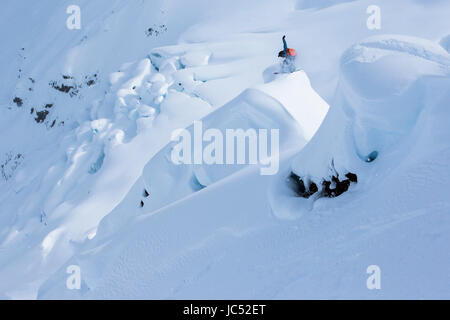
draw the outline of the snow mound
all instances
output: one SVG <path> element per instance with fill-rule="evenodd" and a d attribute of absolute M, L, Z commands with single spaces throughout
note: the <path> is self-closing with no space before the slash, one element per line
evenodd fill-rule
<path fill-rule="evenodd" d="M 397 163 L 408 154 L 397 154 L 398 150 L 410 141 L 411 134 L 416 128 L 418 120 L 425 108 L 429 108 L 445 93 L 435 79 L 448 79 L 450 72 L 450 55 L 438 45 L 430 41 L 404 36 L 378 36 L 367 39 L 353 46 L 344 53 L 341 62 L 341 74 L 334 104 L 317 134 L 311 141 L 295 158 L 292 163 L 292 174 L 285 173 L 285 177 L 289 177 L 287 183 L 285 179 L 274 187 L 272 203 L 275 212 L 281 218 L 296 218 L 304 212 L 292 210 L 292 206 L 309 210 L 313 208 L 314 202 L 323 197 L 335 197 L 349 190 L 360 189 L 356 185 L 369 186 L 376 172 L 381 175 L 386 173 L 387 168 L 380 164 L 388 160 Z M 296 204 L 289 206 L 289 201 Z"/>
<path fill-rule="evenodd" d="M 346 115 L 352 121 L 353 137 L 357 154 L 361 157 L 365 157 L 375 150 L 381 152 L 396 142 L 399 137 L 411 131 L 424 107 L 423 100 L 426 96 L 425 87 L 426 77 L 433 76 L 449 77 L 450 73 L 450 55 L 434 42 L 405 36 L 378 36 L 364 41 L 348 50 L 343 56 L 341 63 L 341 69 L 342 75 L 339 95 L 344 99 L 341 104 Z"/>
<path fill-rule="evenodd" d="M 268 129 L 268 143 L 271 139 L 270 129 L 280 129 L 279 136 L 279 150 L 281 154 L 292 148 L 298 150 L 306 144 L 307 140 L 304 135 L 304 127 L 311 128 L 311 124 L 307 119 L 318 119 L 325 116 L 325 111 L 327 107 L 311 87 L 307 75 L 303 72 L 297 72 L 273 83 L 248 89 L 230 102 L 216 110 L 202 119 L 202 132 L 212 128 L 219 130 L 225 138 L 226 129 Z M 137 216 L 150 212 L 154 212 L 164 206 L 193 194 L 245 168 L 248 164 L 220 165 L 212 164 L 194 165 L 175 165 L 171 158 L 172 148 L 179 142 L 172 142 L 161 149 L 144 167 L 143 172 L 122 202 L 107 216 L 103 219 L 98 228 L 94 241 L 99 243 L 111 236 L 133 220 Z M 167 106 L 162 106 L 162 110 L 176 106 L 182 109 L 186 108 L 188 100 L 180 99 L 184 92 L 171 91 L 166 99 Z M 296 109 L 309 108 L 309 112 L 303 119 L 294 117 L 290 112 Z M 195 125 L 190 125 L 187 129 L 192 135 Z M 276 169 L 277 162 L 271 161 L 272 168 Z M 290 91 L 289 100 L 282 96 Z M 268 147 L 268 155 L 272 155 L 273 149 Z M 209 143 L 203 142 L 205 149 Z M 271 167 L 265 164 L 261 167 Z M 195 109 L 190 109 L 191 114 Z M 172 124 L 171 128 L 176 129 Z M 315 108 L 315 104 L 320 107 Z"/>
<path fill-rule="evenodd" d="M 257 87 L 259 89 L 279 101 L 283 106 L 300 125 L 302 129 L 302 134 L 307 141 L 311 139 L 317 131 L 322 123 L 329 109 L 328 105 L 315 91 L 311 86 L 310 80 L 304 71 L 300 71 L 293 73 L 280 75 L 277 80 Z"/>
<path fill-rule="evenodd" d="M 286 76 L 268 84 L 262 85 L 247 90 L 234 100 L 202 119 L 201 124 L 201 134 L 210 129 L 217 129 L 226 137 L 226 130 L 232 130 L 267 129 L 269 133 L 273 129 L 280 129 L 279 144 L 280 152 L 296 147 L 301 147 L 307 143 L 318 128 L 328 110 L 328 106 L 314 91 L 311 87 L 308 78 L 304 72 L 298 72 Z M 223 179 L 244 168 L 247 164 L 205 164 L 177 165 L 172 162 L 171 157 L 174 147 L 180 142 L 176 140 L 163 149 L 146 165 L 143 175 L 146 190 L 152 195 L 145 203 L 145 210 L 154 210 Z M 195 135 L 195 125 L 187 128 L 193 138 Z M 195 152 L 193 142 L 191 156 Z M 204 148 L 209 143 L 203 142 Z M 275 172 L 279 169 L 276 165 Z M 250 159 L 248 153 L 246 159 Z"/>
<path fill-rule="evenodd" d="M 279 0 L 222 1 L 194 0 L 187 5 L 173 0 L 137 1 L 116 0 L 78 1 L 83 19 L 80 31 L 66 28 L 66 1 L 4 1 L 0 10 L 1 66 L 0 85 L 0 297 L 13 299 L 44 298 L 233 298 L 420 298 L 449 296 L 448 279 L 449 208 L 447 187 L 449 183 L 448 100 L 447 52 L 450 1 L 380 0 L 383 32 L 400 32 L 440 41 L 442 48 L 425 40 L 395 36 L 365 40 L 350 50 L 339 73 L 341 55 L 350 45 L 379 32 L 365 28 L 367 1 L 325 0 L 289 0 L 281 6 Z M 271 127 L 287 124 L 293 141 L 283 141 L 279 176 L 261 176 L 259 166 L 235 167 L 228 172 L 219 168 L 203 166 L 162 166 L 158 186 L 143 175 L 143 169 L 168 144 L 174 129 L 186 127 L 243 94 L 242 109 L 225 115 L 223 120 L 247 125 L 246 120 Z M 291 84 L 309 81 L 274 74 L 283 34 L 287 35 L 289 46 L 299 51 L 298 64 L 307 74 L 315 91 L 333 105 L 322 126 L 306 148 L 311 157 L 299 152 L 318 124 L 315 114 L 306 112 L 324 103 L 306 86 L 301 91 Z M 364 285 L 366 266 L 377 262 L 383 269 L 383 291 L 368 291 Z M 70 291 L 66 286 L 68 265 L 79 265 L 82 270 L 82 290 Z M 317 198 L 312 184 L 326 178 L 325 194 L 334 195 L 347 188 L 348 192 L 335 199 Z M 393 114 L 385 115 L 386 106 L 376 105 L 378 94 L 381 102 L 391 99 Z M 166 180 L 175 187 L 164 195 L 156 194 Z M 368 67 L 377 63 L 383 76 Z M 296 221 L 281 221 L 273 216 L 282 218 L 303 218 Z M 277 79 L 265 89 L 257 85 Z M 213 126 L 221 126 L 220 119 L 210 119 Z M 156 211 L 167 199 L 175 200 Z M 368 123 L 376 128 L 357 128 Z M 399 117 L 399 107 L 407 116 Z M 363 86 L 372 80 L 373 88 Z M 299 103 L 311 98 L 311 104 Z"/>
<path fill-rule="evenodd" d="M 279 151 L 274 155 L 273 141 L 269 141 L 268 156 L 278 157 L 295 152 L 306 145 L 312 135 L 314 128 L 318 128 L 328 109 L 328 105 L 317 95 L 310 85 L 307 75 L 302 71 L 279 78 L 272 83 L 261 85 L 246 90 L 235 99 L 206 116 L 200 121 L 186 128 L 193 138 L 201 125 L 201 135 L 209 129 L 219 130 L 225 138 L 227 130 L 267 129 L 269 133 L 273 128 L 279 130 Z M 158 152 L 146 165 L 142 175 L 118 209 L 121 214 L 110 213 L 100 224 L 95 239 L 91 241 L 90 246 L 102 245 L 109 238 L 127 226 L 132 227 L 136 221 L 137 217 L 130 213 L 124 214 L 122 207 L 138 206 L 138 202 L 141 201 L 141 217 L 155 214 L 168 205 L 179 201 L 205 188 L 233 178 L 239 172 L 253 167 L 261 174 L 259 167 L 265 167 L 266 163 L 254 165 L 248 164 L 175 164 L 171 158 L 174 146 L 180 142 L 175 141 L 170 143 Z M 274 174 L 277 173 L 280 164 L 276 161 Z M 87 286 L 91 287 L 96 284 L 93 279 Z M 43 292 L 54 289 L 42 288 Z M 191 154 L 195 153 L 193 142 Z M 246 160 L 250 159 L 247 153 Z M 208 144 L 204 142 L 204 147 Z M 93 277 L 92 273 L 89 278 Z"/>

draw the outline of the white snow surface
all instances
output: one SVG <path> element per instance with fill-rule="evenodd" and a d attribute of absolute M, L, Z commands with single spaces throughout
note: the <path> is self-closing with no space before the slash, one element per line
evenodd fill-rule
<path fill-rule="evenodd" d="M 450 183 L 450 131 L 449 127 L 450 73 L 448 1 L 380 0 L 382 30 L 367 29 L 367 8 L 373 0 L 285 0 L 253 0 L 242 2 L 196 0 L 186 3 L 174 0 L 97 0 L 55 1 L 4 0 L 0 14 L 0 88 L 0 299 L 318 299 L 450 299 L 450 204 L 447 187 Z M 174 165 L 170 160 L 172 131 L 183 127 L 192 133 L 195 121 L 201 120 L 205 129 L 280 129 L 280 170 L 273 176 L 260 175 L 261 165 Z M 320 197 L 323 182 L 350 172 L 359 178 L 344 194 L 335 198 Z M 294 74 L 277 74 L 282 35 L 299 54 Z M 318 186 L 320 191 L 308 198 L 299 197 L 287 180 L 291 173 Z M 66 8 L 73 3 L 81 7 L 81 30 L 66 29 Z M 66 285 L 68 265 L 81 266 L 81 290 L 69 290 Z M 366 269 L 372 264 L 381 267 L 381 290 L 368 290 Z M 367 161 L 375 150 L 377 158 Z"/>

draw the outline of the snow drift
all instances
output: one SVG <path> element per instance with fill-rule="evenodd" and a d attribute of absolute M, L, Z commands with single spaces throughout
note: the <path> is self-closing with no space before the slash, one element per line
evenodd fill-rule
<path fill-rule="evenodd" d="M 255 89 L 249 89 L 232 101 L 201 120 L 203 130 L 218 129 L 226 137 L 226 130 L 267 129 L 269 133 L 272 128 L 280 131 L 279 153 L 281 154 L 293 148 L 301 148 L 309 141 L 320 125 L 328 110 L 328 105 L 312 90 L 305 72 L 299 72 L 286 76 L 269 84 L 259 86 Z M 176 140 L 164 148 L 146 165 L 143 175 L 145 188 L 151 195 L 145 202 L 145 211 L 152 211 L 183 197 L 202 188 L 213 184 L 245 167 L 246 165 L 201 164 L 183 165 L 174 164 L 171 159 L 171 154 L 175 145 L 180 142 Z M 188 130 L 193 138 L 195 135 L 194 126 L 190 126 Z M 279 157 L 274 152 L 272 144 L 271 157 Z M 274 173 L 278 172 L 278 163 L 276 167 Z M 248 153 L 245 160 L 249 160 Z M 194 149 L 189 154 L 194 154 Z"/>
<path fill-rule="evenodd" d="M 56 297 L 64 292 L 66 298 L 143 298 L 200 298 L 204 296 L 219 298 L 242 297 L 263 298 L 360 297 L 371 298 L 424 297 L 448 296 L 448 287 L 443 280 L 447 276 L 448 204 L 442 203 L 445 187 L 450 181 L 447 159 L 450 146 L 441 139 L 449 133 L 445 120 L 448 116 L 449 81 L 447 55 L 438 49 L 438 59 L 426 59 L 414 55 L 407 60 L 414 73 L 393 80 L 397 90 L 383 89 L 379 71 L 384 70 L 383 75 L 391 76 L 392 61 L 400 54 L 410 56 L 410 46 L 430 57 L 434 46 L 424 40 L 391 36 L 384 36 L 362 42 L 348 50 L 342 57 L 342 75 L 336 101 L 317 134 L 295 157 L 285 153 L 280 174 L 275 177 L 261 177 L 256 167 L 248 167 L 183 200 L 130 221 L 121 230 L 129 237 L 100 236 L 68 262 L 86 269 L 82 290 L 74 293 L 63 290 L 64 268 L 40 289 L 40 298 Z M 342 174 L 350 170 L 358 174 L 358 183 L 351 186 L 348 192 L 334 199 L 304 199 L 295 194 L 286 181 L 287 174 L 292 170 L 319 183 L 335 174 Z M 379 157 L 370 162 L 360 155 L 353 128 L 356 121 L 368 120 L 375 132 L 369 142 L 378 142 Z M 378 262 L 387 273 L 388 283 L 381 293 L 373 293 L 362 286 L 364 275 L 352 277 L 373 262 Z M 363 76 L 379 90 L 381 99 L 374 99 L 357 90 L 361 80 L 351 76 L 356 63 Z M 435 269 L 433 275 L 423 278 L 419 274 L 429 268 Z M 398 102 L 396 109 L 382 107 L 392 99 Z M 173 220 L 180 222 L 175 229 L 168 227 Z M 420 291 L 425 286 L 433 286 L 433 291 Z M 402 113 L 409 110 L 405 119 L 396 113 Z M 379 47 L 386 43 L 393 44 L 385 46 L 379 53 Z M 381 59 L 369 59 L 376 53 Z M 301 217 L 298 221 L 281 222 Z M 408 266 L 407 273 L 399 264 Z M 104 226 L 99 232 L 105 232 L 109 229 Z M 329 165 L 334 160 L 333 172 Z M 415 239 L 409 237 L 412 229 Z M 214 290 L 208 284 L 215 282 Z M 100 268 L 100 260 L 106 264 Z"/>
<path fill-rule="evenodd" d="M 411 142 L 412 131 L 419 130 L 417 122 L 424 110 L 432 109 L 435 101 L 441 101 L 448 91 L 443 89 L 450 74 L 450 62 L 448 53 L 437 44 L 421 39 L 402 36 L 376 36 L 363 41 L 347 50 L 341 60 L 341 75 L 335 102 L 317 135 L 313 139 L 296 157 L 292 165 L 294 176 L 290 177 L 289 187 L 298 193 L 299 183 L 305 184 L 305 190 L 301 191 L 309 196 L 314 195 L 311 199 L 293 199 L 297 203 L 304 203 L 308 209 L 319 197 L 340 195 L 342 191 L 337 190 L 343 180 L 347 182 L 349 174 L 354 181 L 345 186 L 344 192 L 353 187 L 353 182 L 364 185 L 363 189 L 368 188 L 374 176 L 386 175 L 388 169 L 377 162 L 391 161 L 391 168 L 410 155 L 406 149 L 402 155 L 397 152 Z M 284 196 L 280 202 L 286 207 Z M 292 213 L 284 211 L 288 217 Z M 308 192 L 312 185 L 314 190 Z"/>
<path fill-rule="evenodd" d="M 450 210 L 446 192 L 450 182 L 448 130 L 448 1 L 380 0 L 382 30 L 370 30 L 366 27 L 368 0 L 293 0 L 282 4 L 273 0 L 236 2 L 196 0 L 185 6 L 176 1 L 81 1 L 82 30 L 66 29 L 66 1 L 43 0 L 38 2 L 4 0 L 0 14 L 0 36 L 3 40 L 0 56 L 0 110 L 0 297 L 5 298 L 244 298 L 368 298 L 448 298 Z M 222 118 L 233 126 L 246 126 L 252 121 L 263 127 L 286 126 L 290 134 L 284 135 L 279 176 L 261 176 L 258 165 L 237 167 L 229 172 L 217 167 L 187 166 L 178 174 L 167 162 L 159 152 L 169 144 L 173 130 L 187 127 L 201 118 L 220 128 Z M 297 68 L 305 71 L 305 76 L 293 75 L 294 79 L 272 73 L 285 33 L 290 47 L 298 50 Z M 83 288 L 71 292 L 66 286 L 67 266 L 81 266 Z M 367 290 L 367 266 L 377 264 L 382 269 L 382 290 Z M 216 118 L 222 106 L 230 107 L 237 102 L 235 110 Z M 383 36 L 379 33 L 408 34 L 416 37 Z M 165 189 L 165 181 L 172 181 L 173 189 Z M 321 127 L 317 129 L 330 104 L 330 109 Z"/>

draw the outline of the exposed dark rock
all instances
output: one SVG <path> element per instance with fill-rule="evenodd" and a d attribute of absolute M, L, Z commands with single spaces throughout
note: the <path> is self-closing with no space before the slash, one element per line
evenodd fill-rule
<path fill-rule="evenodd" d="M 353 173 L 350 172 L 346 174 L 346 177 L 351 181 L 349 182 L 357 183 L 358 181 L 357 175 Z"/>
<path fill-rule="evenodd" d="M 45 110 L 41 111 L 40 111 L 36 113 L 37 117 L 36 116 L 35 120 L 37 123 L 41 123 L 44 122 L 49 113 L 49 111 Z"/>
<path fill-rule="evenodd" d="M 300 196 L 304 194 L 306 190 L 306 188 L 304 184 L 304 182 L 299 176 L 292 172 L 288 178 L 287 181 L 290 187 L 296 194 Z"/>
<path fill-rule="evenodd" d="M 340 180 L 338 175 L 333 175 L 331 181 L 323 180 L 323 186 L 321 194 L 322 197 L 326 197 L 331 198 L 337 197 L 348 191 L 349 187 L 350 187 L 351 183 L 357 183 L 358 179 L 356 174 L 349 172 L 344 176 L 348 179 Z"/>
<path fill-rule="evenodd" d="M 13 100 L 13 101 L 18 107 L 22 107 L 23 105 L 23 100 L 21 98 L 17 97 L 16 96 Z"/>
<path fill-rule="evenodd" d="M 87 81 L 85 82 L 88 87 L 95 85 L 97 82 L 97 74 L 95 74 L 91 76 L 85 76 L 85 78 Z"/>
<path fill-rule="evenodd" d="M 146 198 L 150 196 L 149 192 L 145 189 L 144 188 L 143 196 Z"/>
<path fill-rule="evenodd" d="M 51 81 L 53 82 L 50 82 L 50 86 L 56 90 L 57 90 L 64 93 L 68 93 L 74 88 L 73 86 L 69 86 L 64 84 L 58 85 L 59 84 L 55 81 Z"/>
<path fill-rule="evenodd" d="M 349 172 L 344 176 L 348 179 L 340 180 L 338 174 L 332 176 L 330 180 L 322 180 L 321 191 L 318 187 L 315 182 L 310 182 L 307 189 L 304 180 L 293 172 L 292 171 L 288 179 L 288 183 L 291 189 L 299 196 L 307 199 L 320 191 L 318 198 L 326 197 L 330 198 L 334 198 L 339 196 L 348 191 L 349 188 L 352 183 L 357 183 L 358 179 L 356 174 Z"/>
<path fill-rule="evenodd" d="M 49 109 L 53 107 L 53 104 L 46 104 L 44 107 L 47 109 Z"/>
<path fill-rule="evenodd" d="M 314 182 L 310 182 L 308 186 L 308 188 L 306 188 L 304 180 L 299 177 L 299 176 L 292 172 L 288 179 L 288 183 L 289 183 L 291 187 L 298 196 L 306 198 L 309 198 L 317 192 L 318 192 L 318 187 Z"/>
<path fill-rule="evenodd" d="M 314 182 L 310 182 L 308 190 L 306 193 L 306 197 L 308 198 L 320 190 L 318 188 L 317 186 Z"/>

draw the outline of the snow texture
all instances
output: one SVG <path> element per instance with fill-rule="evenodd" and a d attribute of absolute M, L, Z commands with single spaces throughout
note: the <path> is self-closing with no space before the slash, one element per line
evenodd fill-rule
<path fill-rule="evenodd" d="M 450 204 L 447 187 L 450 183 L 450 131 L 449 127 L 450 73 L 448 1 L 380 0 L 381 30 L 367 29 L 369 0 L 285 0 L 253 0 L 241 2 L 194 0 L 187 5 L 175 0 L 137 1 L 79 0 L 82 22 L 80 31 L 66 28 L 68 1 L 3 0 L 0 15 L 0 88 L 0 299 L 270 299 L 450 299 Z M 175 142 L 171 140 L 174 130 L 186 128 L 191 134 L 200 119 L 204 129 L 280 129 L 280 168 L 276 175 L 261 175 L 261 165 L 175 165 L 170 158 Z M 295 73 L 280 73 L 282 61 L 277 57 L 283 34 L 298 53 Z M 66 285 L 69 265 L 81 267 L 81 290 L 69 290 Z M 381 267 L 381 290 L 369 290 L 366 286 L 369 265 Z"/>

